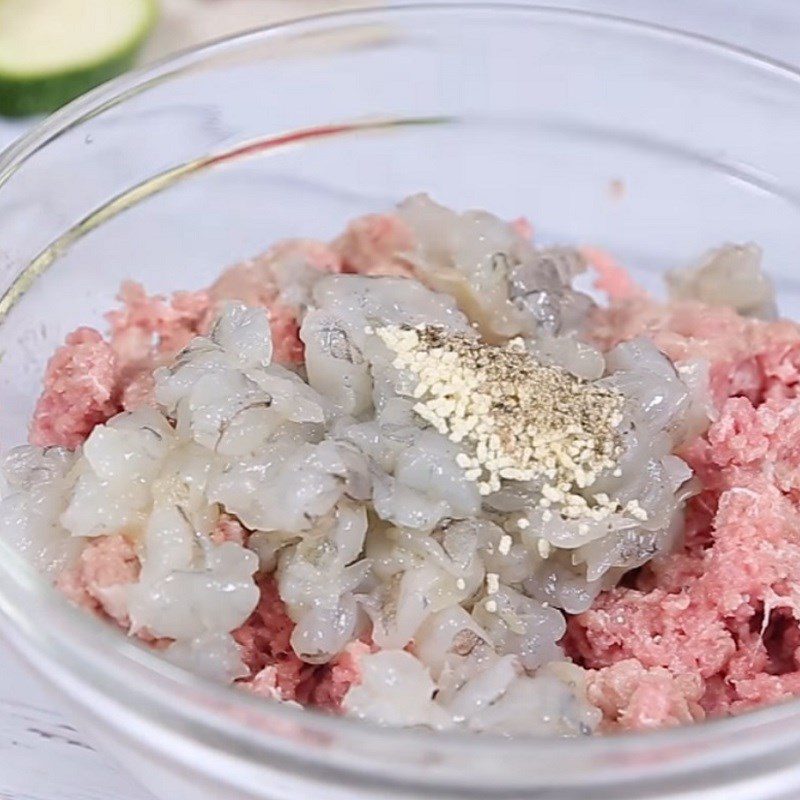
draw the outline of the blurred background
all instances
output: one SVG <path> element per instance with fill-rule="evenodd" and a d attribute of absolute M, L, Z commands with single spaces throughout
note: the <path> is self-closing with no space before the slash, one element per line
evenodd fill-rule
<path fill-rule="evenodd" d="M 386 4 L 385 0 L 0 0 L 0 150 L 11 142 L 42 116 L 85 90 L 130 67 L 147 63 L 183 49 L 249 29 L 317 13 Z M 793 0 L 581 0 L 545 0 L 540 4 L 629 17 L 717 38 L 791 64 L 800 65 L 800 4 Z M 80 62 L 85 52 L 104 44 L 95 40 L 114 33 L 114 19 L 139 4 L 155 11 L 143 30 L 135 25 L 129 34 L 134 46 L 114 63 L 100 63 L 98 68 L 74 77 L 69 62 Z M 41 79 L 31 81 L 27 73 L 32 62 L 44 70 Z M 410 5 L 420 0 L 390 0 L 393 4 Z M 117 31 L 125 48 L 125 32 Z M 457 0 L 438 0 L 445 4 Z"/>
<path fill-rule="evenodd" d="M 581 9 L 636 18 L 722 38 L 751 49 L 761 49 L 766 45 L 773 57 L 800 63 L 800 4 L 795 0 L 759 0 L 753 3 L 746 0 L 551 0 L 536 4 Z M 162 19 L 143 58 L 155 57 L 215 37 L 251 27 L 310 13 L 377 4 L 363 0 L 162 0 Z"/>
<path fill-rule="evenodd" d="M 182 49 L 244 30 L 317 13 L 381 4 L 381 0 L 0 0 L 0 148 L 31 124 L 30 118 L 51 110 L 98 83 L 134 65 L 146 63 Z M 718 38 L 790 63 L 800 64 L 800 5 L 794 0 L 646 0 L 550 0 L 542 4 L 631 17 Z M 133 19 L 142 7 L 148 10 L 146 23 Z M 418 0 L 399 0 L 399 4 L 413 4 Z M 92 69 L 83 69 L 87 58 Z M 110 50 L 104 52 L 104 37 Z"/>
<path fill-rule="evenodd" d="M 195 45 L 245 30 L 318 13 L 385 4 L 387 0 L 0 0 L 0 150 L 11 142 L 42 116 L 85 90 L 130 67 L 143 64 Z M 717 38 L 791 64 L 800 65 L 800 4 L 795 0 L 587 0 L 544 0 L 541 5 L 572 8 L 638 19 Z M 122 58 L 73 79 L 68 62 L 80 61 L 85 50 L 103 45 L 94 38 L 110 35 L 106 29 L 127 7 L 148 6 L 155 12 L 143 31 L 133 26 L 134 47 Z M 30 64 L 44 57 L 44 75 L 40 81 L 19 80 L 19 72 L 26 73 Z M 389 0 L 391 4 L 410 5 L 420 0 Z M 84 9 L 76 19 L 75 8 Z M 58 63 L 59 55 L 68 63 Z M 457 0 L 438 0 L 445 4 Z"/>

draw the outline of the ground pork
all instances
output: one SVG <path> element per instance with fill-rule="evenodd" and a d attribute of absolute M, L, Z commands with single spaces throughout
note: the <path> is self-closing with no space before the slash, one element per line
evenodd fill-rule
<path fill-rule="evenodd" d="M 252 674 L 239 682 L 243 687 L 262 695 L 321 708 L 330 711 L 339 711 L 342 701 L 350 686 L 360 681 L 359 657 L 370 651 L 369 645 L 356 641 L 350 643 L 340 655 L 328 664 L 314 665 L 302 661 L 291 648 L 290 639 L 294 626 L 279 595 L 275 580 L 270 576 L 263 576 L 258 580 L 261 594 L 258 606 L 247 621 L 232 634 L 241 648 L 243 659 Z"/>
<path fill-rule="evenodd" d="M 580 664 L 599 670 L 592 685 L 593 700 L 621 727 L 638 728 L 674 724 L 697 716 L 696 703 L 709 715 L 733 713 L 800 694 L 800 401 L 798 394 L 800 355 L 800 327 L 786 321 L 768 322 L 746 319 L 728 310 L 683 303 L 666 306 L 640 295 L 617 300 L 596 315 L 593 337 L 606 347 L 644 333 L 676 362 L 698 357 L 710 360 L 712 386 L 718 417 L 705 435 L 692 441 L 679 453 L 693 469 L 703 488 L 688 506 L 683 548 L 648 564 L 618 587 L 601 595 L 590 610 L 570 620 L 565 646 Z M 686 689 L 678 687 L 692 686 L 691 702 L 675 705 Z M 641 707 L 644 695 L 651 695 L 652 713 Z M 635 670 L 641 670 L 640 685 L 632 694 Z"/>
<path fill-rule="evenodd" d="M 112 619 L 127 630 L 129 623 L 123 588 L 139 579 L 140 563 L 133 543 L 123 535 L 99 536 L 90 542 L 80 555 L 76 563 L 60 574 L 56 582 L 57 587 L 76 605 Z"/>

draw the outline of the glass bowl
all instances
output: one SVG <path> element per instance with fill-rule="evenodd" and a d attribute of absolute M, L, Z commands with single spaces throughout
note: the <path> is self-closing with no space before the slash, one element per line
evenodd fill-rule
<path fill-rule="evenodd" d="M 100 88 L 51 118 L 0 157 L 0 350 L 0 441 L 5 448 L 23 440 L 46 360 L 67 332 L 81 324 L 100 324 L 122 280 L 133 276 L 152 291 L 203 287 L 224 267 L 286 236 L 331 237 L 350 218 L 423 190 L 452 207 L 484 207 L 510 219 L 523 213 L 533 220 L 539 241 L 595 244 L 616 253 L 648 287 L 657 287 L 661 271 L 725 240 L 761 242 L 785 313 L 800 311 L 800 285 L 794 265 L 800 248 L 800 79 L 791 69 L 698 37 L 609 17 L 506 4 L 410 7 L 325 16 L 247 34 L 186 54 Z M 184 673 L 69 606 L 0 543 L 0 615 L 5 636 L 74 708 L 101 747 L 112 753 L 159 797 L 181 800 L 447 798 L 556 800 L 560 798 L 773 798 L 795 796 L 800 784 L 800 703 L 787 703 L 736 718 L 666 732 L 575 740 L 503 739 L 389 730 L 273 704 Z"/>

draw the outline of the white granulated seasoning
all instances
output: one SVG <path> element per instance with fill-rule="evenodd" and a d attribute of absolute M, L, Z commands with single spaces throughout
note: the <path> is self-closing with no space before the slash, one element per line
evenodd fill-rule
<path fill-rule="evenodd" d="M 621 450 L 617 428 L 621 422 L 624 399 L 620 393 L 575 376 L 561 367 L 540 364 L 527 351 L 519 338 L 499 347 L 461 333 L 452 333 L 439 326 L 385 326 L 375 331 L 394 354 L 393 366 L 411 372 L 416 378 L 414 412 L 455 443 L 463 443 L 468 451 L 458 454 L 457 461 L 467 479 L 476 481 L 483 496 L 500 490 L 502 480 L 527 481 L 544 477 L 541 506 L 559 505 L 567 519 L 588 515 L 594 508 L 576 491 L 592 486 L 601 471 L 615 467 Z M 596 505 L 604 511 L 607 504 L 596 498 Z"/>
<path fill-rule="evenodd" d="M 634 499 L 628 502 L 625 507 L 625 511 L 634 518 L 640 521 L 648 521 L 648 515 L 646 510 L 642 508 L 638 501 Z"/>
<path fill-rule="evenodd" d="M 513 540 L 511 536 L 507 534 L 503 534 L 500 539 L 498 546 L 498 550 L 501 555 L 508 555 L 510 551 L 512 546 Z"/>
<path fill-rule="evenodd" d="M 552 547 L 549 541 L 545 539 L 541 538 L 537 542 L 537 550 L 542 559 L 547 559 L 551 552 Z"/>
<path fill-rule="evenodd" d="M 466 581 L 462 578 L 458 578 L 456 582 L 456 585 L 459 590 L 463 591 L 466 587 Z"/>
<path fill-rule="evenodd" d="M 500 587 L 499 580 L 499 574 L 490 572 L 486 574 L 486 580 L 487 594 L 492 595 L 498 593 Z"/>
<path fill-rule="evenodd" d="M 497 601 L 490 599 L 485 602 L 485 609 L 490 613 L 496 613 L 498 609 Z"/>

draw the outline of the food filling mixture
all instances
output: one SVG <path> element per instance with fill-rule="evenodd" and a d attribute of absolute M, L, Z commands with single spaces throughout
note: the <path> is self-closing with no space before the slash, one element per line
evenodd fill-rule
<path fill-rule="evenodd" d="M 652 299 L 602 252 L 536 246 L 526 220 L 507 223 L 481 210 L 459 214 L 417 195 L 390 214 L 358 218 L 332 244 L 293 239 L 226 271 L 209 289 L 150 297 L 137 283 L 124 284 L 106 336 L 90 328 L 76 329 L 50 359 L 26 446 L 12 450 L 3 466 L 9 489 L 0 507 L 0 534 L 27 554 L 71 601 L 112 622 L 175 664 L 271 699 L 392 725 L 500 733 L 570 735 L 671 726 L 731 714 L 800 694 L 800 325 L 778 319 L 755 245 L 726 245 L 668 276 L 670 302 Z M 572 284 L 587 268 L 609 300 L 601 306 Z"/>

